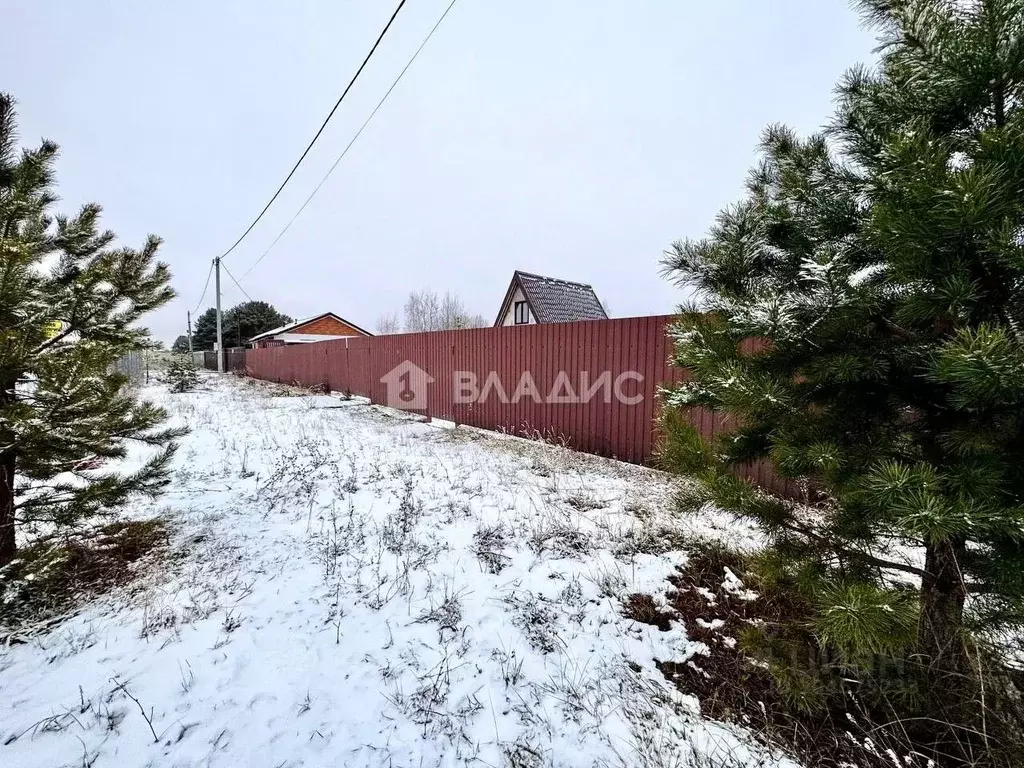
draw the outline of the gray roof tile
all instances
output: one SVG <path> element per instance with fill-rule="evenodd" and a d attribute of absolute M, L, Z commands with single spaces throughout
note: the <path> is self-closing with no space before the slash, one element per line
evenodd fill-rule
<path fill-rule="evenodd" d="M 607 315 L 599 299 L 590 285 L 516 271 L 513 279 L 519 281 L 537 323 L 558 323 L 588 320 L 607 319 Z"/>

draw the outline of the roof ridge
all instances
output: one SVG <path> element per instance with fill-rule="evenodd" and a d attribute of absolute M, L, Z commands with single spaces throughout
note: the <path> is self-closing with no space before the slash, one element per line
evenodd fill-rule
<path fill-rule="evenodd" d="M 592 284 L 558 278 L 531 273 L 520 270 L 515 270 L 515 274 L 521 277 L 526 277 L 558 283 L 586 288 L 593 289 Z"/>
<path fill-rule="evenodd" d="M 513 279 L 498 318 L 505 316 L 510 302 L 513 296 L 512 289 L 516 284 L 520 287 L 535 321 L 539 323 L 570 322 L 579 320 L 606 319 L 607 314 L 592 285 L 515 270 Z"/>
<path fill-rule="evenodd" d="M 334 314 L 330 311 L 304 318 L 297 319 L 277 327 L 263 332 L 251 338 L 250 341 L 266 336 L 284 332 L 292 328 L 309 323 L 326 315 Z"/>
<path fill-rule="evenodd" d="M 332 311 L 327 311 L 322 313 L 299 319 L 273 329 L 268 330 L 256 335 L 249 339 L 247 344 L 267 336 L 283 333 L 309 323 L 326 316 L 331 316 L 340 322 L 368 336 L 374 335 Z"/>

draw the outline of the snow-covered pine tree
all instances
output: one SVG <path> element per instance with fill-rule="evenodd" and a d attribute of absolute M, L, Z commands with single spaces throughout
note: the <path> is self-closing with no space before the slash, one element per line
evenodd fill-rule
<path fill-rule="evenodd" d="M 821 642 L 853 656 L 860 652 L 918 654 L 935 668 L 961 670 L 970 646 L 969 629 L 1021 623 L 1024 613 L 1024 42 L 1024 3 L 1019 0 L 867 0 L 857 3 L 883 39 L 878 69 L 854 69 L 842 81 L 836 121 L 821 135 L 801 139 L 782 126 L 768 129 L 744 200 L 722 212 L 706 240 L 678 242 L 665 257 L 666 273 L 697 292 L 676 326 L 676 359 L 693 377 L 667 397 L 665 462 L 702 480 L 691 506 L 708 499 L 757 520 L 768 534 L 782 568 L 803 580 L 817 607 L 813 629 Z M 729 470 L 762 458 L 808 490 L 801 504 L 766 496 Z M 681 411 L 699 405 L 732 415 L 736 430 L 709 442 L 700 439 Z M 751 337 L 766 341 L 763 350 L 744 355 L 740 342 Z M 915 590 L 892 589 L 894 576 L 918 585 Z M 916 549 L 924 554 L 920 561 L 898 555 Z"/>
<path fill-rule="evenodd" d="M 179 393 L 192 391 L 198 383 L 198 372 L 192 354 L 186 353 L 175 354 L 168 365 L 165 377 L 170 390 Z"/>
<path fill-rule="evenodd" d="M 147 345 L 149 332 L 134 325 L 141 316 L 173 298 L 168 267 L 155 259 L 160 240 L 151 236 L 140 250 L 112 246 L 114 233 L 98 230 L 99 206 L 86 204 L 75 216 L 54 215 L 53 169 L 57 146 L 46 140 L 37 148 L 18 152 L 13 99 L 0 93 L 0 566 L 10 561 L 16 553 L 15 527 L 44 521 L 63 529 L 86 517 L 116 508 L 137 493 L 154 494 L 165 482 L 177 430 L 162 428 L 166 413 L 135 396 L 123 376 L 110 372 L 111 365 L 128 351 Z M 123 457 L 132 442 L 152 447 L 153 456 L 139 468 L 125 474 L 101 468 L 105 462 Z"/>

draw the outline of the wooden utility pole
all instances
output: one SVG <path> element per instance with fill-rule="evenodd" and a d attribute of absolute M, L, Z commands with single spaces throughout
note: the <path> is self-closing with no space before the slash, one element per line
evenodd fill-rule
<path fill-rule="evenodd" d="M 219 373 L 224 373 L 224 352 L 222 330 L 221 295 L 220 268 L 220 257 L 214 259 L 215 273 L 216 309 L 217 358 L 217 369 Z"/>

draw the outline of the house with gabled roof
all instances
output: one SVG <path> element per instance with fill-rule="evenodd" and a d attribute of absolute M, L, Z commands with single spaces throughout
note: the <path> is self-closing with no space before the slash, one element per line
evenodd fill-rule
<path fill-rule="evenodd" d="M 591 285 L 543 276 L 516 270 L 503 300 L 494 325 L 501 326 L 559 323 L 608 319 L 607 313 Z"/>
<path fill-rule="evenodd" d="M 334 339 L 370 336 L 374 335 L 330 311 L 319 315 L 301 319 L 257 335 L 248 340 L 248 345 L 258 348 L 310 343 Z"/>

